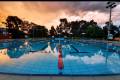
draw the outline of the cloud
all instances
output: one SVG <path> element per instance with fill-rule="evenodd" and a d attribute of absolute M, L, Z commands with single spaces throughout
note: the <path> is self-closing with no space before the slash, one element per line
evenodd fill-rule
<path fill-rule="evenodd" d="M 88 20 L 92 17 L 96 21 L 99 23 L 105 23 L 108 19 L 109 13 L 108 15 L 109 10 L 105 8 L 106 6 L 106 1 L 102 2 L 94 1 L 85 1 L 87 2 L 81 1 L 74 2 L 72 1 L 67 2 L 65 1 L 56 1 L 52 2 L 46 1 L 47 2 L 34 1 L 36 2 L 30 1 L 24 1 L 26 2 L 18 1 L 13 1 L 15 2 L 9 1 L 1 1 L 0 4 L 0 20 L 1 18 L 3 21 L 3 17 L 2 19 L 1 16 L 4 16 L 4 19 L 5 19 L 6 16 L 11 15 L 19 16 L 20 18 L 31 21 L 31 22 L 35 22 L 35 23 L 47 26 L 49 28 L 50 28 L 52 24 L 56 26 L 59 22 L 59 18 L 67 17 L 70 21 L 70 19 L 75 20 L 76 18 L 74 17 L 80 18 L 78 19 L 83 19 Z M 119 5 L 112 11 L 114 11 L 113 20 L 117 20 L 120 19 L 119 17 L 120 5 L 118 2 L 117 4 Z"/>

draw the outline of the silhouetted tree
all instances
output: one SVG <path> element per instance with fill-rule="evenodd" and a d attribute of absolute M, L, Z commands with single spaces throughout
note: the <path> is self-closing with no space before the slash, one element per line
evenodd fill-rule
<path fill-rule="evenodd" d="M 104 36 L 104 34 L 102 28 L 95 26 L 89 25 L 86 29 L 86 37 L 91 38 L 103 38 Z"/>
<path fill-rule="evenodd" d="M 55 26 L 51 26 L 51 28 L 49 32 L 50 32 L 50 36 L 54 36 L 58 34 L 57 33 L 54 27 Z"/>
<path fill-rule="evenodd" d="M 56 30 L 58 35 L 58 33 L 62 33 L 62 28 L 59 26 L 57 26 Z"/>
<path fill-rule="evenodd" d="M 119 35 L 119 28 L 117 26 L 113 25 L 112 21 L 111 23 L 110 28 L 110 34 L 114 35 L 112 36 L 114 37 L 118 37 Z M 107 38 L 109 25 L 109 22 L 106 22 L 104 27 L 103 28 L 104 33 L 106 38 Z"/>
<path fill-rule="evenodd" d="M 65 18 L 61 19 L 60 18 L 60 23 L 59 27 L 58 25 L 56 29 L 57 33 L 60 33 L 64 35 L 69 36 L 71 32 L 72 34 L 72 36 L 81 37 L 82 37 L 84 33 L 84 37 L 95 38 L 103 38 L 104 37 L 104 33 L 102 29 L 103 28 L 100 28 L 97 24 L 97 22 L 93 21 L 95 20 L 91 20 L 90 22 L 88 22 L 84 20 L 79 21 L 75 21 L 67 22 L 67 19 Z"/>
<path fill-rule="evenodd" d="M 8 16 L 6 20 L 6 27 L 8 28 L 8 32 L 12 34 L 12 38 L 24 38 L 25 34 L 24 32 L 20 30 L 22 22 L 23 22 L 21 19 L 16 16 Z"/>
<path fill-rule="evenodd" d="M 92 20 L 87 24 L 89 24 L 86 29 L 85 32 L 87 37 L 92 38 L 103 38 L 104 37 L 104 33 L 102 29 L 103 28 L 100 28 L 94 20 Z"/>
<path fill-rule="evenodd" d="M 60 18 L 60 22 L 59 27 L 58 25 L 56 29 L 57 33 L 58 35 L 58 33 L 62 35 L 66 35 L 67 36 L 70 32 L 70 25 L 67 20 L 66 18 L 62 18 L 61 20 Z"/>
<path fill-rule="evenodd" d="M 83 37 L 81 36 L 92 38 L 96 38 L 94 37 L 99 38 L 97 37 L 102 38 L 103 36 L 103 32 L 102 28 L 98 27 L 97 23 L 93 20 L 92 20 L 89 22 L 82 20 L 80 21 L 72 21 L 70 24 L 72 25 L 70 27 L 72 28 L 71 32 L 72 32 L 74 36 L 78 36 Z M 83 36 L 83 34 L 84 34 L 84 35 Z"/>
<path fill-rule="evenodd" d="M 19 18 L 16 16 L 8 16 L 6 20 L 7 24 L 6 27 L 8 27 L 10 29 L 19 29 L 20 28 L 23 21 Z"/>

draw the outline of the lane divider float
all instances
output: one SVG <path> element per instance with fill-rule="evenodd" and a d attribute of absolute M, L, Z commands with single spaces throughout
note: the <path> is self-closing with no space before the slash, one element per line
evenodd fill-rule
<path fill-rule="evenodd" d="M 58 47 L 58 69 L 61 70 L 65 67 L 64 66 L 62 56 L 62 52 L 61 47 Z"/>

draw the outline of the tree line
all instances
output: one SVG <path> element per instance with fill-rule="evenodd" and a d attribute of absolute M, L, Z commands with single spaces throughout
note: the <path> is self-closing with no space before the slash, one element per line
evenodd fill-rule
<path fill-rule="evenodd" d="M 31 23 L 27 21 L 26 22 L 19 18 L 20 17 L 14 16 L 9 16 L 6 18 L 6 22 L 5 22 L 7 30 L 8 33 L 11 34 L 12 38 L 26 38 L 26 36 L 30 38 L 38 38 L 47 37 L 56 36 L 60 34 L 64 36 L 70 37 L 74 37 L 91 38 L 95 38 L 106 39 L 108 34 L 108 32 L 109 22 L 106 22 L 104 27 L 102 29 L 101 26 L 98 26 L 97 22 L 93 21 L 95 20 L 88 21 L 82 20 L 78 21 L 74 21 L 68 22 L 66 18 L 64 18 L 60 19 L 60 25 L 59 23 L 57 27 L 56 25 L 56 28 L 53 26 L 52 25 L 50 30 L 49 30 L 44 26 L 39 25 L 32 22 Z M 112 22 L 110 28 L 110 33 L 113 34 L 114 39 L 116 37 L 120 37 L 120 27 L 119 27 L 115 25 L 114 26 Z"/>
<path fill-rule="evenodd" d="M 104 27 L 102 29 L 101 26 L 98 26 L 97 22 L 93 21 L 95 20 L 87 21 L 83 20 L 79 21 L 74 21 L 68 22 L 66 18 L 62 18 L 64 19 L 60 19 L 60 23 L 57 27 L 56 30 L 52 25 L 50 32 L 52 37 L 53 36 L 59 34 L 57 33 L 62 34 L 69 37 L 69 36 L 71 37 L 75 37 L 90 38 L 96 38 L 103 39 L 107 39 L 108 32 L 109 22 L 106 22 Z M 120 25 L 118 28 L 115 24 L 114 26 L 112 22 L 110 28 L 110 33 L 113 34 L 113 38 L 118 37 L 120 37 Z"/>
<path fill-rule="evenodd" d="M 26 38 L 26 36 L 30 38 L 34 38 L 32 37 L 36 38 L 43 37 L 47 37 L 48 35 L 48 29 L 44 26 L 38 25 L 32 22 L 30 24 L 27 20 L 27 23 L 18 17 L 16 16 L 8 16 L 6 20 L 6 24 L 5 22 L 8 33 L 10 33 L 13 39 L 14 37 L 15 39 L 18 38 Z"/>

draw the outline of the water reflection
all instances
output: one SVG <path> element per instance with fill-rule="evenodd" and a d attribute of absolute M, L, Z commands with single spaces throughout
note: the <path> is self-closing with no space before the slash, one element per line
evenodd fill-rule
<path fill-rule="evenodd" d="M 25 42 L 22 41 L 20 42 L 12 42 L 9 46 L 8 50 L 8 54 L 10 57 L 11 58 L 18 58 L 25 54 L 27 54 L 31 49 L 30 44 L 29 46 L 28 41 L 23 41 Z M 12 46 L 11 47 L 11 45 L 12 45 Z"/>
<path fill-rule="evenodd" d="M 56 48 L 56 44 L 51 44 L 49 41 L 47 45 L 47 43 L 38 41 L 34 42 L 27 40 L 23 41 L 25 40 L 21 41 L 23 40 L 20 41 L 14 40 L 13 41 L 4 43 L 5 42 L 1 43 L 0 44 L 1 48 L 6 48 L 8 50 L 7 53 L 10 58 L 18 58 L 25 54 L 27 54 L 37 52 L 39 51 L 39 53 L 48 53 L 57 54 L 56 50 L 57 52 Z"/>
<path fill-rule="evenodd" d="M 26 73 L 35 73 L 37 72 L 43 74 L 43 72 L 45 73 L 50 72 L 48 73 L 54 72 L 52 73 L 57 73 L 58 67 L 58 52 L 57 43 L 53 43 L 41 41 L 31 41 L 27 40 L 19 41 L 14 41 L 13 39 L 13 41 L 2 43 L 0 43 L 0 48 L 1 46 L 0 53 L 0 71 L 7 71 L 8 67 L 11 72 L 21 72 L 25 70 Z M 64 68 L 63 71 L 64 73 L 64 70 L 72 70 L 73 68 L 73 72 L 75 71 L 74 68 L 77 71 L 83 68 L 83 70 L 89 69 L 93 68 L 92 69 L 96 71 L 98 70 L 93 69 L 97 66 L 97 68 L 102 69 L 110 69 L 110 71 L 115 72 L 120 72 L 120 62 L 119 64 L 120 58 L 120 54 L 113 52 L 107 51 L 99 47 L 83 44 L 85 43 L 78 43 L 74 44 L 74 42 L 71 44 L 63 44 L 62 47 L 62 56 L 65 69 Z M 85 51 L 89 53 L 82 53 L 83 51 L 85 52 Z M 99 64 L 100 68 L 98 66 Z M 5 68 L 6 66 L 6 70 Z M 17 69 L 14 69 L 15 68 Z M 34 70 L 31 70 L 32 69 Z"/>
<path fill-rule="evenodd" d="M 0 49 L 0 64 L 2 64 L 9 61 L 10 59 L 10 57 L 6 54 L 8 53 L 8 49 L 4 48 L 6 49 Z"/>
<path fill-rule="evenodd" d="M 90 57 L 87 56 L 81 57 L 81 60 L 86 64 L 96 64 L 105 63 L 106 58 L 104 56 L 97 54 L 94 55 Z"/>
<path fill-rule="evenodd" d="M 77 60 L 75 61 L 79 63 L 82 62 L 85 64 L 102 64 L 100 63 L 105 64 L 109 63 L 109 57 L 114 56 L 114 61 L 115 59 L 115 58 L 119 58 L 120 60 L 120 54 L 118 53 L 116 53 L 116 56 L 114 52 L 108 52 L 105 50 L 101 50 L 100 48 L 97 52 L 97 50 L 93 52 L 94 51 L 89 50 L 89 53 L 85 53 L 75 52 L 73 50 L 70 46 L 71 45 L 63 45 L 64 50 L 63 48 L 64 52 L 63 50 L 64 57 L 63 55 L 64 59 L 65 60 L 69 60 L 67 61 L 73 60 Z M 75 53 L 70 53 L 72 51 Z M 85 45 L 84 49 L 86 47 Z M 83 47 L 83 44 L 82 45 Z"/>
<path fill-rule="evenodd" d="M 108 66 L 110 70 L 114 73 L 120 73 L 120 57 L 118 53 L 114 53 L 110 55 L 107 61 L 108 61 Z"/>
<path fill-rule="evenodd" d="M 35 52 L 44 53 L 48 53 L 52 54 L 56 56 L 58 55 L 57 50 L 57 43 L 51 43 L 49 42 L 45 43 L 46 44 L 39 42 L 41 41 L 32 42 L 28 40 L 22 41 L 19 40 L 19 41 L 16 40 L 14 41 L 3 43 L 3 46 L 1 47 L 5 47 L 7 49 L 7 53 L 6 54 L 11 58 L 18 58 L 25 54 L 31 54 L 29 53 L 33 54 Z M 91 55 L 91 53 L 76 53 L 78 52 L 74 53 L 69 53 L 73 51 L 74 52 L 76 51 L 71 47 L 72 43 L 71 45 L 67 44 L 66 45 L 62 45 L 62 48 L 63 58 L 70 60 L 73 60 L 71 59 L 75 60 L 79 59 L 83 61 L 84 63 L 88 64 L 103 63 L 107 61 L 108 57 L 112 55 L 114 53 L 110 52 L 109 53 L 107 52 L 103 52 L 100 48 L 100 50 L 95 52 L 95 50 L 93 54 L 93 51 Z M 85 48 L 86 47 L 90 45 L 85 45 L 81 43 L 80 44 L 76 43 L 79 45 L 81 45 L 81 48 Z M 36 49 L 38 50 L 33 50 Z M 116 55 L 119 56 L 120 56 L 120 55 Z M 0 44 L 2 44 L 1 42 Z M 89 55 L 91 56 L 88 56 Z"/>
<path fill-rule="evenodd" d="M 106 59 L 103 55 L 102 55 L 98 53 L 100 52 L 96 53 L 95 54 L 91 56 L 86 56 L 88 55 L 84 56 L 79 56 L 71 55 L 69 54 L 65 56 L 64 60 L 75 60 L 80 63 L 81 62 L 83 62 L 85 64 L 94 64 L 105 63 Z"/>
<path fill-rule="evenodd" d="M 38 51 L 42 49 L 42 47 L 46 44 L 34 42 L 34 44 L 32 41 L 26 40 L 12 40 L 14 41 L 5 42 L 1 42 L 0 44 L 0 48 L 7 48 L 8 50 L 8 52 L 7 53 L 10 58 L 18 58 L 25 54 L 29 54 L 29 52 Z M 48 46 L 43 47 L 45 48 Z"/>

